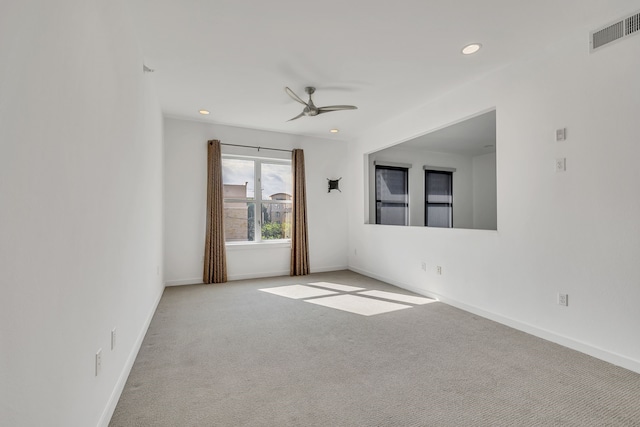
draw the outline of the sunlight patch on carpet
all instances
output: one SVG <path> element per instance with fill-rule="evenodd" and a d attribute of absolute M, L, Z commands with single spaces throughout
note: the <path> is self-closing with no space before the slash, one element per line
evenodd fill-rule
<path fill-rule="evenodd" d="M 419 305 L 431 303 L 436 301 L 436 300 L 429 298 L 412 296 L 408 295 L 376 290 L 369 290 L 371 291 L 359 292 L 358 291 L 358 295 L 363 295 L 381 298 L 396 301 L 414 304 Z"/>
<path fill-rule="evenodd" d="M 261 291 L 293 299 L 301 299 L 336 294 L 336 292 L 302 285 L 290 285 L 286 286 L 258 289 Z"/>
<path fill-rule="evenodd" d="M 311 283 L 307 283 L 310 285 L 337 290 L 337 291 L 350 292 L 365 290 L 365 288 L 361 288 L 328 282 L 315 282 Z"/>
<path fill-rule="evenodd" d="M 390 292 L 374 290 L 329 282 L 312 282 L 304 285 L 300 284 L 258 289 L 261 291 L 288 298 L 303 300 L 310 303 L 365 316 L 370 316 L 408 308 L 437 301 L 434 299 Z"/>
<path fill-rule="evenodd" d="M 352 295 L 339 295 L 334 296 L 305 300 L 307 302 L 327 307 L 367 316 L 385 313 L 412 307 L 410 306 Z"/>

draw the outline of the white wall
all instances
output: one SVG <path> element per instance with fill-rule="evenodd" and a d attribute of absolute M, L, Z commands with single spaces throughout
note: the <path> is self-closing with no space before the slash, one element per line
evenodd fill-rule
<path fill-rule="evenodd" d="M 349 268 L 428 295 L 597 356 L 640 372 L 640 342 L 638 338 L 640 285 L 640 193 L 633 184 L 640 182 L 638 130 L 640 79 L 636 76 L 640 65 L 640 37 L 632 37 L 589 55 L 586 30 L 527 63 L 520 63 L 473 82 L 430 103 L 372 129 L 349 147 L 349 165 L 354 197 L 349 201 Z M 396 227 L 386 227 L 364 224 L 364 154 L 495 107 L 497 111 L 497 171 L 498 231 Z M 554 169 L 556 157 L 567 157 L 567 172 L 557 174 Z M 555 128 L 567 127 L 568 141 L 555 143 Z M 557 292 L 569 293 L 569 308 L 556 305 Z M 443 275 L 435 275 L 435 265 L 443 266 Z M 422 260 L 429 266 L 426 273 L 421 270 Z"/>
<path fill-rule="evenodd" d="M 497 198 L 496 165 L 496 153 L 488 153 L 486 154 L 472 157 L 473 211 L 473 229 L 497 230 Z"/>
<path fill-rule="evenodd" d="M 206 198 L 206 164 L 207 140 L 218 139 L 226 143 L 287 149 L 302 148 L 305 154 L 310 262 L 311 272 L 338 270 L 346 268 L 347 234 L 347 200 L 351 183 L 346 179 L 340 181 L 341 192 L 327 192 L 327 178 L 335 179 L 347 176 L 345 143 L 336 141 L 198 122 L 166 118 L 165 124 L 165 280 L 167 285 L 202 283 Z M 289 274 L 290 245 L 270 244 L 235 246 L 227 248 L 227 264 L 229 280 Z M 243 149 L 223 146 L 223 153 L 282 157 L 282 153 L 267 150 Z"/>
<path fill-rule="evenodd" d="M 0 16 L 0 278 L 0 426 L 106 426 L 163 288 L 160 273 L 162 265 L 162 120 L 149 76 L 143 75 L 141 61 L 126 10 L 121 1 L 41 1 L 3 0 Z M 97 349 L 102 348 L 102 373 L 94 377 L 94 360 Z M 110 349 L 110 330 L 117 327 L 117 347 Z"/>

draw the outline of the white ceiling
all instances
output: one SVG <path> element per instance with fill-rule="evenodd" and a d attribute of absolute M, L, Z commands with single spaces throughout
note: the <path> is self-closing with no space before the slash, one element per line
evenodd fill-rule
<path fill-rule="evenodd" d="M 259 129 L 345 140 L 352 139 L 364 130 L 409 110 L 495 69 L 527 57 L 566 39 L 583 35 L 587 51 L 589 31 L 636 9 L 638 0 L 451 0 L 447 1 L 411 0 L 384 1 L 358 0 L 324 0 L 320 1 L 288 0 L 129 0 L 146 65 L 155 70 L 153 74 L 164 114 L 168 116 Z M 334 112 L 286 122 L 301 112 L 302 107 L 283 92 L 286 85 L 306 100 L 304 86 L 315 86 L 314 102 L 318 106 L 341 104 L 358 105 L 358 110 Z M 472 42 L 481 42 L 484 49 L 472 56 L 460 55 L 461 47 Z M 198 109 L 211 110 L 210 116 L 200 116 Z M 339 134 L 329 134 L 331 128 L 341 129 Z"/>
<path fill-rule="evenodd" d="M 487 112 L 431 132 L 388 148 L 382 151 L 408 150 L 412 151 L 421 150 L 435 152 L 452 153 L 471 157 L 496 152 L 496 110 Z"/>

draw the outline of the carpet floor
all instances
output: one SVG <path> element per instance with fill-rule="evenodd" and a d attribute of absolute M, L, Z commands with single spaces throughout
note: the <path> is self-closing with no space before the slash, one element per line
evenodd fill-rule
<path fill-rule="evenodd" d="M 640 375 L 594 358 L 438 302 L 424 303 L 420 299 L 398 298 L 383 292 L 414 296 L 409 292 L 347 270 L 300 277 L 283 277 L 231 282 L 226 284 L 172 287 L 165 290 L 109 425 L 113 426 L 574 426 L 640 426 Z M 404 305 L 403 309 L 362 314 L 322 304 L 321 298 L 356 300 L 356 307 L 367 306 L 365 299 Z M 284 296 L 263 290 L 299 284 L 323 290 L 321 282 L 365 289 L 357 291 L 338 286 L 312 297 Z"/>

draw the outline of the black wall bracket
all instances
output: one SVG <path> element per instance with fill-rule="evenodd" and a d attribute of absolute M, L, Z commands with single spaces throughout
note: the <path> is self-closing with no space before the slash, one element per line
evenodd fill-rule
<path fill-rule="evenodd" d="M 331 190 L 338 190 L 340 193 L 341 191 L 339 187 L 339 181 L 343 178 L 341 177 L 336 180 L 333 180 L 327 179 L 328 183 L 328 192 L 331 192 Z"/>

